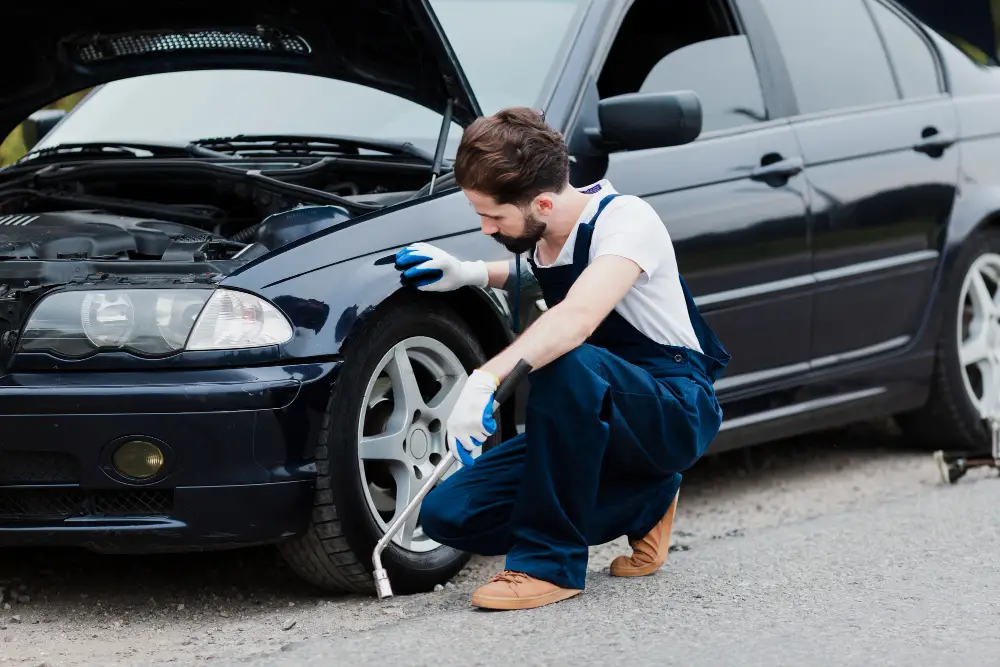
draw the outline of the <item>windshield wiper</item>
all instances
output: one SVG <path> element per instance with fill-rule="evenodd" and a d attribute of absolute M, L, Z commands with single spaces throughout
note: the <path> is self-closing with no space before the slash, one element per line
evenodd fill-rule
<path fill-rule="evenodd" d="M 262 157 L 296 155 L 307 157 L 361 155 L 361 150 L 369 150 L 395 156 L 408 156 L 417 158 L 429 164 L 434 164 L 434 156 L 408 142 L 394 142 L 344 136 L 322 135 L 237 135 L 232 137 L 208 138 L 191 141 L 191 147 L 201 147 L 232 156 L 247 157 Z"/>
<path fill-rule="evenodd" d="M 83 142 L 79 143 L 65 143 L 30 151 L 23 156 L 14 164 L 20 166 L 52 156 L 61 158 L 77 156 L 88 159 L 95 157 L 106 157 L 118 159 L 125 157 L 143 158 L 142 152 L 159 157 L 180 156 L 178 157 L 204 156 L 191 147 L 165 144 L 154 144 L 130 142 Z M 215 155 L 212 157 L 233 157 L 226 155 Z"/>

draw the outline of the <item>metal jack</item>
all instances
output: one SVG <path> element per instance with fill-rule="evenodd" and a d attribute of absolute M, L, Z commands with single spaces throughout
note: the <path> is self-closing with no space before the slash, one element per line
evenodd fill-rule
<path fill-rule="evenodd" d="M 372 558 L 374 569 L 373 573 L 377 595 L 379 599 L 389 598 L 393 595 L 388 575 L 381 562 L 381 553 L 410 516 L 418 509 L 423 499 L 437 484 L 459 458 L 455 447 L 450 447 L 448 453 L 438 465 L 412 501 L 393 520 L 375 547 Z M 525 360 L 520 360 L 500 385 L 494 395 L 494 411 L 512 395 L 517 385 L 533 368 Z"/>
<path fill-rule="evenodd" d="M 934 460 L 938 467 L 943 483 L 954 484 L 967 473 L 969 469 L 987 466 L 1000 470 L 1000 391 L 990 405 L 984 405 L 980 410 L 981 417 L 989 426 L 991 433 L 991 455 L 977 454 L 966 452 L 946 452 L 940 449 L 934 453 Z"/>

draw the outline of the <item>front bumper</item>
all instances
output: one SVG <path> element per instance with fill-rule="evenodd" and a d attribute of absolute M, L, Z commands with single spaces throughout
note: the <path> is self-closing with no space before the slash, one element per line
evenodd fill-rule
<path fill-rule="evenodd" d="M 274 542 L 306 530 L 315 488 L 314 446 L 338 366 L 337 362 L 236 369 L 167 371 L 156 373 L 19 373 L 0 378 L 0 546 L 52 544 L 86 546 L 97 550 L 143 552 L 216 548 Z M 115 473 L 111 456 L 117 445 L 134 438 L 157 443 L 167 459 L 163 475 L 148 483 L 133 482 Z"/>

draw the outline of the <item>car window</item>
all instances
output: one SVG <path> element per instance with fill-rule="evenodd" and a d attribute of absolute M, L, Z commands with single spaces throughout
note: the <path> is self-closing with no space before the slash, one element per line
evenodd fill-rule
<path fill-rule="evenodd" d="M 894 11 L 879 2 L 869 2 L 876 22 L 884 40 L 904 97 L 909 98 L 936 95 L 940 92 L 936 61 L 928 46 L 921 35 Z"/>
<path fill-rule="evenodd" d="M 597 84 L 600 99 L 631 93 L 649 93 L 691 90 L 699 96 L 703 115 L 702 134 L 766 120 L 767 112 L 755 62 L 747 37 L 739 33 L 727 2 L 720 0 L 683 0 L 673 3 L 669 20 L 663 20 L 663 0 L 635 0 L 628 8 L 602 66 Z"/>
<path fill-rule="evenodd" d="M 863 0 L 762 0 L 784 59 L 801 113 L 806 114 L 889 102 L 899 99 L 895 84 L 883 46 Z"/>
<path fill-rule="evenodd" d="M 640 93 L 691 90 L 697 93 L 701 102 L 703 117 L 702 133 L 763 121 L 767 116 L 760 83 L 749 43 L 745 36 L 738 35 L 708 40 L 685 46 L 667 55 L 652 68 L 640 88 Z"/>

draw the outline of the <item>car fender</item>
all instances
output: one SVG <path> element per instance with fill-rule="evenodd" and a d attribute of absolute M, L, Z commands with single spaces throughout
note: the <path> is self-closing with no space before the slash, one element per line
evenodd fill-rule
<path fill-rule="evenodd" d="M 932 345 L 939 333 L 943 308 L 942 291 L 959 255 L 972 235 L 984 226 L 1000 220 L 1000 187 L 987 184 L 962 184 L 944 232 L 944 240 L 940 244 L 940 255 L 931 298 L 928 304 L 923 324 L 914 342 L 915 346 Z"/>
<path fill-rule="evenodd" d="M 505 259 L 510 255 L 475 226 L 470 230 L 468 206 L 440 206 L 447 198 L 437 198 L 424 204 L 403 207 L 367 218 L 359 223 L 317 233 L 263 257 L 223 280 L 220 285 L 253 292 L 267 299 L 281 309 L 293 324 L 293 339 L 282 346 L 282 357 L 288 359 L 328 358 L 339 354 L 344 343 L 363 320 L 380 309 L 414 296 L 415 288 L 401 285 L 399 272 L 394 266 L 395 253 L 409 243 L 420 240 L 430 242 L 462 259 Z M 488 353 L 494 353 L 512 339 L 511 309 L 504 291 L 476 287 L 441 293 L 424 293 L 453 305 L 476 331 Z"/>
<path fill-rule="evenodd" d="M 438 244 L 448 242 L 458 252 L 464 252 L 463 259 L 500 257 L 501 247 L 482 234 L 477 217 L 461 191 L 454 187 L 434 194 L 353 217 L 288 243 L 249 262 L 232 273 L 225 282 L 255 290 L 263 289 L 330 266 L 381 253 L 393 253 L 407 244 L 422 241 Z M 453 237 L 469 237 L 467 241 L 454 242 Z"/>
<path fill-rule="evenodd" d="M 1000 186 L 991 184 L 961 184 L 960 194 L 956 199 L 946 231 L 942 252 L 942 273 L 946 275 L 955 258 L 972 235 L 984 226 L 1000 221 Z"/>

